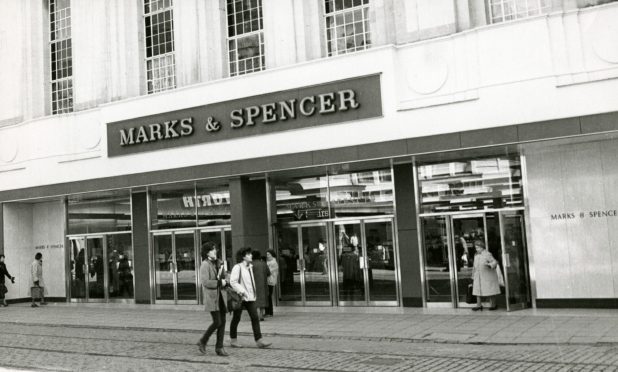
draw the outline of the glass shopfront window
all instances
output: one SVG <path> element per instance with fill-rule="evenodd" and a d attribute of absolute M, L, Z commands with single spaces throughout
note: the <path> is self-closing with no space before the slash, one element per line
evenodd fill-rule
<path fill-rule="evenodd" d="M 201 227 L 205 226 L 226 225 L 231 225 L 231 208 L 229 187 L 227 184 L 215 185 L 197 182 L 196 193 L 194 200 L 197 208 L 198 224 Z"/>
<path fill-rule="evenodd" d="M 304 220 L 316 220 L 329 218 L 327 187 L 328 179 L 324 173 L 323 175 L 294 177 L 274 177 L 274 184 L 276 192 L 277 218 L 277 222 L 286 222 Z"/>
<path fill-rule="evenodd" d="M 333 175 L 329 175 L 330 204 L 332 212 L 332 217 L 357 217 L 368 216 L 389 215 L 394 214 L 393 191 L 393 180 L 390 168 L 370 171 Z"/>
<path fill-rule="evenodd" d="M 438 213 L 523 207 L 523 199 L 521 165 L 518 155 L 510 157 L 495 157 L 479 159 L 464 160 L 418 166 L 418 173 L 421 195 L 421 213 Z"/>
<path fill-rule="evenodd" d="M 154 230 L 177 228 L 185 228 L 196 227 L 197 223 L 197 215 L 195 189 L 195 182 L 169 185 L 152 187 L 151 219 L 151 228 Z"/>
<path fill-rule="evenodd" d="M 75 234 L 85 234 L 105 232 L 131 231 L 131 210 L 130 195 L 128 190 L 97 193 L 76 195 L 69 197 L 68 204 L 68 231 L 70 235 Z"/>

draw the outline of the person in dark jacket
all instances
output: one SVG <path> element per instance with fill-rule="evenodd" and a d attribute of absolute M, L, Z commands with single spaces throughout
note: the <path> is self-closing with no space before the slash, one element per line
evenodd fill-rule
<path fill-rule="evenodd" d="M 268 306 L 268 276 L 270 276 L 270 272 L 266 262 L 262 260 L 261 252 L 257 250 L 252 252 L 253 260 L 253 271 L 256 289 L 256 304 L 259 310 L 260 320 L 263 322 L 265 310 Z"/>
<path fill-rule="evenodd" d="M 201 255 L 203 260 L 200 269 L 200 279 L 205 308 L 206 311 L 210 312 L 212 319 L 212 323 L 198 342 L 198 346 L 199 350 L 202 354 L 206 353 L 206 345 L 210 337 L 215 331 L 217 332 L 215 350 L 217 355 L 225 357 L 229 355 L 225 350 L 223 346 L 227 309 L 225 299 L 227 296 L 225 289 L 226 284 L 225 275 L 222 264 L 217 258 L 217 246 L 212 242 L 206 242 L 202 248 Z"/>
<path fill-rule="evenodd" d="M 6 307 L 9 305 L 6 303 L 5 294 L 9 291 L 5 285 L 5 275 L 14 285 L 15 278 L 10 275 L 8 271 L 4 262 L 5 258 L 4 254 L 0 254 L 0 300 L 2 300 L 2 306 Z"/>

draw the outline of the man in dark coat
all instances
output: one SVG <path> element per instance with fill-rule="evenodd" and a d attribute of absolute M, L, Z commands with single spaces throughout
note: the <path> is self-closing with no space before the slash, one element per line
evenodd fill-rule
<path fill-rule="evenodd" d="M 7 287 L 5 285 L 5 276 L 10 279 L 13 284 L 15 279 L 15 278 L 10 275 L 8 271 L 4 262 L 5 258 L 4 254 L 0 254 L 0 300 L 2 300 L 2 306 L 6 307 L 7 306 L 8 306 L 6 302 L 5 295 L 8 291 Z"/>
<path fill-rule="evenodd" d="M 259 310 L 260 320 L 263 321 L 266 307 L 268 307 L 268 286 L 267 279 L 270 274 L 270 271 L 265 261 L 262 260 L 261 252 L 257 250 L 252 252 L 253 260 L 253 272 L 255 281 L 256 293 L 256 304 Z"/>

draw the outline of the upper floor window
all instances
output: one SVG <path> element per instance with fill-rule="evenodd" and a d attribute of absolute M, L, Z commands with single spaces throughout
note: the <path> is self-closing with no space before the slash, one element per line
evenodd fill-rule
<path fill-rule="evenodd" d="M 491 16 L 491 23 L 496 23 L 533 16 L 546 13 L 551 10 L 551 0 L 489 0 Z"/>
<path fill-rule="evenodd" d="M 264 44 L 262 6 L 262 0 L 227 0 L 228 49 L 229 53 L 229 58 L 230 76 L 235 76 L 265 69 Z"/>
<path fill-rule="evenodd" d="M 50 44 L 51 78 L 51 98 L 52 114 L 68 113 L 73 111 L 72 59 L 71 26 L 71 17 L 70 0 L 49 0 Z"/>
<path fill-rule="evenodd" d="M 328 52 L 328 56 L 348 53 L 369 48 L 371 44 L 368 12 L 369 14 L 369 0 L 325 0 L 326 35 Z"/>
<path fill-rule="evenodd" d="M 149 94 L 176 88 L 175 69 L 174 42 L 173 21 L 173 7 L 172 0 L 144 0 L 144 17 L 146 41 L 146 60 L 147 88 Z"/>

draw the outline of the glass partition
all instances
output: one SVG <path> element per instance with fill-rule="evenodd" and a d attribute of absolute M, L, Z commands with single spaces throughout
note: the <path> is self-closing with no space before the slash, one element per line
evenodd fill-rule
<path fill-rule="evenodd" d="M 219 225 L 231 225 L 230 194 L 228 184 L 219 185 L 215 185 L 197 182 L 196 194 L 192 200 L 197 208 L 198 224 L 201 227 Z"/>
<path fill-rule="evenodd" d="M 277 222 L 284 222 L 304 220 L 316 220 L 329 218 L 327 195 L 327 187 L 328 180 L 325 174 L 324 175 L 293 177 L 274 177 L 273 180 L 276 192 Z"/>
<path fill-rule="evenodd" d="M 68 231 L 69 235 L 78 234 L 84 234 L 106 232 L 131 231 L 131 215 L 130 190 L 120 190 L 95 193 L 73 195 L 68 198 Z"/>
<path fill-rule="evenodd" d="M 390 169 L 375 170 L 331 175 L 329 175 L 329 199 L 333 217 L 339 218 L 344 217 L 358 217 L 369 216 L 390 215 L 394 214 L 393 191 L 393 179 Z"/>
<path fill-rule="evenodd" d="M 133 255 L 132 238 L 131 234 L 115 234 L 106 236 L 107 244 L 107 258 L 109 275 L 108 294 L 109 299 L 128 299 L 133 298 L 134 289 L 133 284 Z"/>
<path fill-rule="evenodd" d="M 520 160 L 518 156 L 510 157 L 497 157 L 455 161 L 443 163 L 420 165 L 418 169 L 421 199 L 421 213 L 438 213 L 519 207 L 523 207 L 522 181 Z"/>

